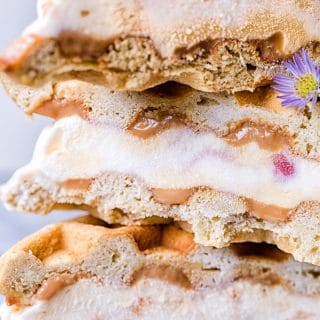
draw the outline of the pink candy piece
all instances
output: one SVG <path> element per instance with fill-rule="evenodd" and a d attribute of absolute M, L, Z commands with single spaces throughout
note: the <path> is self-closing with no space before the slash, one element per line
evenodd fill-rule
<path fill-rule="evenodd" d="M 289 159 L 283 154 L 277 154 L 273 156 L 273 163 L 275 168 L 275 172 L 277 175 L 281 175 L 287 177 L 292 176 L 295 172 L 295 168 L 293 162 Z"/>

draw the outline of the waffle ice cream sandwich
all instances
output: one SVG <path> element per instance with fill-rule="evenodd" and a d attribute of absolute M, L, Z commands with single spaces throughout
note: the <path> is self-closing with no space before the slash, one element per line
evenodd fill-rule
<path fill-rule="evenodd" d="M 172 221 L 181 222 L 195 233 L 195 240 L 198 244 L 220 247 L 243 241 L 269 242 L 294 255 L 296 259 L 320 265 L 319 234 L 320 205 L 319 126 L 319 113 L 317 109 L 312 112 L 282 108 L 275 92 L 268 87 L 259 88 L 254 93 L 240 92 L 233 96 L 200 92 L 181 85 L 170 83 L 141 93 L 133 92 L 120 93 L 106 90 L 104 86 L 76 80 L 59 82 L 52 86 L 31 90 L 23 85 L 13 84 L 9 77 L 4 78 L 9 92 L 28 114 L 39 113 L 53 117 L 57 120 L 44 130 L 39 139 L 31 163 L 18 171 L 1 190 L 1 198 L 7 205 L 21 211 L 45 214 L 56 208 L 67 205 L 89 208 L 93 215 L 111 224 L 149 224 Z"/>
<path fill-rule="evenodd" d="M 111 89 L 130 90 L 142 90 L 170 80 L 183 83 L 202 91 L 217 92 L 235 92 L 243 90 L 252 90 L 261 85 L 270 83 L 273 75 L 281 69 L 281 61 L 289 58 L 303 47 L 319 62 L 320 41 L 320 4 L 318 0 L 299 1 L 293 0 L 231 0 L 209 1 L 187 0 L 172 1 L 130 0 L 123 1 L 97 0 L 39 0 L 38 5 L 38 18 L 6 52 L 1 59 L 2 69 L 16 79 L 31 86 L 40 86 L 53 78 L 83 76 L 89 72 L 99 76 L 102 82 Z"/>
<path fill-rule="evenodd" d="M 38 0 L 38 19 L 23 31 L 19 39 L 0 56 L 0 78 L 8 94 L 28 116 L 40 115 L 52 118 L 52 123 L 42 131 L 29 164 L 15 172 L 11 179 L 0 188 L 0 199 L 8 209 L 45 215 L 56 209 L 80 209 L 91 215 L 50 225 L 19 242 L 0 258 L 0 293 L 6 298 L 0 309 L 0 320 L 54 320 L 161 319 L 286 320 L 319 319 L 320 279 L 320 121 L 319 100 L 320 62 L 320 0 L 178 0 L 174 1 L 128 0 Z"/>
<path fill-rule="evenodd" d="M 20 242 L 5 254 L 0 261 L 0 290 L 7 298 L 7 304 L 2 305 L 1 312 L 2 320 L 36 320 L 85 319 L 89 320 L 104 319 L 214 319 L 270 319 L 276 314 L 278 319 L 318 319 L 320 315 L 318 306 L 320 289 L 319 267 L 296 262 L 288 255 L 271 246 L 263 244 L 254 245 L 249 243 L 234 245 L 225 249 L 217 249 L 195 245 L 193 235 L 173 225 L 164 226 L 108 227 L 93 218 L 86 217 L 73 221 L 65 222 L 49 226 Z"/>

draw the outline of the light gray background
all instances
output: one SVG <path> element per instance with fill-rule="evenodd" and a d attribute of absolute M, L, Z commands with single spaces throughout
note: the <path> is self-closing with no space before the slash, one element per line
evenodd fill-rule
<path fill-rule="evenodd" d="M 32 148 L 36 138 L 43 124 L 43 118 L 38 121 L 29 121 L 24 115 L 12 102 L 7 96 L 1 86 L 0 93 L 0 145 L 1 143 L 0 170 L 1 174 L 9 172 L 26 163 L 30 158 L 32 154 Z M 17 38 L 21 32 L 36 16 L 36 0 L 0 0 L 0 50 L 1 52 Z"/>
<path fill-rule="evenodd" d="M 47 119 L 42 117 L 36 117 L 33 119 L 27 118 L 23 113 L 7 96 L 1 86 L 0 94 L 0 184 L 8 179 L 15 169 L 24 165 L 31 159 L 33 148 L 38 135 L 45 124 L 51 122 Z M 38 229 L 43 225 L 65 218 L 70 218 L 75 214 L 70 212 L 62 212 L 54 213 L 46 217 L 42 217 L 30 214 L 24 214 L 11 212 L 7 212 L 1 203 L 0 205 L 0 254 L 6 250 L 16 242 L 25 236 Z M 36 0 L 0 0 L 0 50 L 1 52 L 18 37 L 24 28 L 36 18 Z"/>

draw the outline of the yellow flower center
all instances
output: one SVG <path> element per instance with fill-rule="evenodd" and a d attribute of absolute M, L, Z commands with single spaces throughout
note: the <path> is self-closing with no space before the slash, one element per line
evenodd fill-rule
<path fill-rule="evenodd" d="M 313 74 L 306 74 L 306 75 L 298 79 L 295 84 L 295 87 L 299 96 L 303 98 L 307 98 L 310 93 L 316 92 L 318 88 L 318 84 L 317 80 Z"/>

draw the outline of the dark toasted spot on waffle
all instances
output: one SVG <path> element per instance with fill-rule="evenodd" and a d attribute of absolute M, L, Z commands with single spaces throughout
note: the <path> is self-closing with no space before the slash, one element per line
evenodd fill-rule
<path fill-rule="evenodd" d="M 193 90 L 190 87 L 171 81 L 168 82 L 160 85 L 150 89 L 146 90 L 146 92 L 150 94 L 161 98 L 170 99 L 170 98 L 175 99 L 183 96 Z"/>
<path fill-rule="evenodd" d="M 265 286 L 275 286 L 279 285 L 288 286 L 288 285 L 285 280 L 280 275 L 269 268 L 267 267 L 261 268 L 251 267 L 246 264 L 245 264 L 238 266 L 238 269 L 235 274 L 232 280 L 233 281 L 245 280 L 250 282 L 253 283 L 261 284 Z"/>
<path fill-rule="evenodd" d="M 279 262 L 287 260 L 289 258 L 289 254 L 283 252 L 276 247 L 276 246 L 264 243 L 253 243 L 247 242 L 249 243 L 241 243 L 232 245 L 231 247 L 234 253 L 239 257 L 257 259 L 264 259 L 271 260 Z"/>

